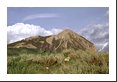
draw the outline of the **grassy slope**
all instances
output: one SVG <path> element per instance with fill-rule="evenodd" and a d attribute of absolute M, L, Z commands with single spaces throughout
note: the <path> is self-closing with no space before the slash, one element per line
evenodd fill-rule
<path fill-rule="evenodd" d="M 75 51 L 71 49 L 67 50 L 65 50 L 62 52 L 57 53 L 57 52 L 52 53 L 39 51 L 38 50 L 28 49 L 10 49 L 9 47 L 8 51 L 7 64 L 7 73 L 10 74 L 108 74 L 109 72 L 109 55 L 106 53 L 101 52 L 97 53 L 92 53 L 88 51 L 85 51 L 85 52 L 81 50 Z"/>

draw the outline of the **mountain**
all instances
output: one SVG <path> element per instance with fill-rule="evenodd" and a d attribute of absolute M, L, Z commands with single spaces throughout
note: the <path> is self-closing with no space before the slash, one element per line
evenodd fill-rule
<path fill-rule="evenodd" d="M 76 33 L 69 29 L 65 29 L 65 30 L 56 35 L 47 36 L 43 37 L 45 36 L 34 36 L 24 39 L 20 41 L 15 42 L 10 44 L 8 44 L 8 48 L 29 48 L 42 50 L 47 51 L 62 51 L 64 49 L 69 49 L 71 48 L 76 50 L 80 49 L 83 50 L 87 50 L 96 51 L 96 48 L 94 44 L 86 39 L 80 35 Z"/>

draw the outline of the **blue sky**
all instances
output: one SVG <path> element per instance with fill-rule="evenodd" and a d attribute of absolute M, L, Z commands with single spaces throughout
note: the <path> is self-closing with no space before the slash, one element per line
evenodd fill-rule
<path fill-rule="evenodd" d="M 108 8 L 100 7 L 67 7 L 69 8 L 65 7 L 13 7 L 15 8 L 11 7 L 8 7 L 8 13 L 7 20 L 8 18 L 7 24 L 9 25 L 7 26 L 12 25 L 16 23 L 23 23 L 27 24 L 25 23 L 31 24 L 38 25 L 42 27 L 47 29 L 54 28 L 61 28 L 68 27 L 74 30 L 78 30 L 77 31 L 81 28 L 84 27 L 89 24 L 96 23 L 103 23 L 108 21 L 108 19 L 105 15 L 104 17 L 106 10 L 107 12 Z M 52 17 L 40 17 L 25 20 L 26 17 L 37 15 L 44 15 L 42 14 L 47 15 L 56 15 Z"/>
<path fill-rule="evenodd" d="M 7 28 L 8 26 L 7 35 L 7 42 L 10 43 L 26 38 L 32 36 L 40 35 L 45 36 L 49 35 L 56 34 L 67 28 L 68 28 L 74 31 L 83 36 L 95 44 L 97 48 L 97 50 L 102 50 L 109 51 L 109 8 L 107 7 L 8 7 L 7 10 Z"/>

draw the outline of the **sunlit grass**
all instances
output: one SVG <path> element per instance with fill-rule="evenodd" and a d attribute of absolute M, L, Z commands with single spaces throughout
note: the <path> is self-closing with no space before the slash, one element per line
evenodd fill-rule
<path fill-rule="evenodd" d="M 109 55 L 108 53 L 104 53 L 100 52 L 96 53 L 87 51 L 78 50 L 76 51 L 71 49 L 63 50 L 63 52 L 56 52 L 52 53 L 44 52 L 36 50 L 24 49 L 8 49 L 7 66 L 7 73 L 10 74 L 108 74 L 109 72 Z"/>

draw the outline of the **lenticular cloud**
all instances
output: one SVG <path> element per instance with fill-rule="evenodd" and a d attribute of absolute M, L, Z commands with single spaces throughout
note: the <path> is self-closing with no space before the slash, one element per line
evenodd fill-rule
<path fill-rule="evenodd" d="M 8 26 L 7 29 L 7 42 L 8 44 L 11 43 L 18 41 L 31 36 L 38 36 L 36 35 L 46 36 L 54 34 L 56 34 L 62 31 L 61 29 L 57 29 L 55 28 L 48 30 L 45 29 L 40 26 L 38 26 L 31 24 L 17 23 L 11 26 Z"/>

